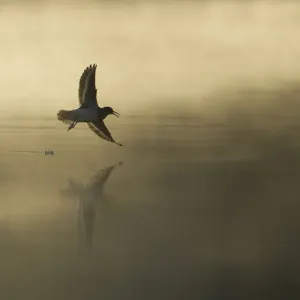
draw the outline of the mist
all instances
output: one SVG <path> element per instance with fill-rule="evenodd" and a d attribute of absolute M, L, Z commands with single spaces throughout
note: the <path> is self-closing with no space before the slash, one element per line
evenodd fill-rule
<path fill-rule="evenodd" d="M 0 34 L 2 43 L 1 54 L 1 105 L 8 114 L 18 114 L 16 109 L 12 113 L 12 108 L 17 106 L 18 110 L 55 115 L 57 108 L 74 106 L 76 102 L 79 77 L 82 71 L 88 64 L 97 63 L 99 67 L 97 75 L 98 93 L 100 105 L 112 102 L 127 113 L 159 104 L 158 98 L 173 99 L 178 98 L 175 104 L 172 99 L 171 105 L 181 104 L 183 98 L 193 99 L 183 105 L 192 107 L 202 104 L 204 96 L 222 88 L 241 86 L 262 86 L 278 84 L 277 82 L 295 80 L 299 72 L 298 61 L 300 47 L 296 37 L 299 30 L 299 23 L 297 15 L 298 4 L 294 2 L 249 1 L 243 2 L 162 2 L 162 3 L 138 2 L 125 3 L 95 2 L 86 5 L 62 4 L 8 5 L 2 6 L 0 25 Z"/>
<path fill-rule="evenodd" d="M 1 1 L 0 34 L 1 39 L 0 80 L 2 117 L 0 121 L 0 231 L 1 251 L 0 293 L 7 299 L 167 299 L 283 299 L 287 294 L 292 295 L 298 286 L 299 221 L 298 212 L 300 161 L 298 155 L 300 147 L 299 63 L 299 4 L 295 1 L 162 1 L 91 1 L 84 3 L 46 1 L 10 2 Z M 120 119 L 110 116 L 104 121 L 114 138 L 125 146 L 120 147 L 99 138 L 84 123 L 67 133 L 66 126 L 55 118 L 58 109 L 73 109 L 78 107 L 78 83 L 83 70 L 91 63 L 97 63 L 96 83 L 99 106 L 111 105 L 121 115 Z M 85 229 L 91 248 L 82 254 L 78 248 L 84 247 Z M 113 172 L 104 181 L 97 174 L 114 168 Z M 37 153 L 50 148 L 56 152 L 52 157 Z"/>

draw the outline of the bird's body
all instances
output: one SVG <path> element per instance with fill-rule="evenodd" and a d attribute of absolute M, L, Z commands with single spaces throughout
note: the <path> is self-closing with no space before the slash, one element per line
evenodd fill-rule
<path fill-rule="evenodd" d="M 93 108 L 78 108 L 78 109 L 67 111 L 63 111 L 60 115 L 67 119 L 67 120 L 79 123 L 82 122 L 94 122 L 98 121 L 99 117 L 99 112 Z"/>
<path fill-rule="evenodd" d="M 113 114 L 119 117 L 119 114 L 110 107 L 106 107 L 100 108 L 97 102 L 97 90 L 95 87 L 95 79 L 96 65 L 91 65 L 85 69 L 80 78 L 78 94 L 79 96 L 79 102 L 81 106 L 77 109 L 71 110 L 60 110 L 57 115 L 58 119 L 59 120 L 70 125 L 68 129 L 69 130 L 75 127 L 77 123 L 83 122 L 87 123 L 90 129 L 94 132 L 100 137 L 108 141 L 115 143 L 120 146 L 122 146 L 122 144 L 116 142 L 105 125 L 103 121 L 108 115 Z"/>

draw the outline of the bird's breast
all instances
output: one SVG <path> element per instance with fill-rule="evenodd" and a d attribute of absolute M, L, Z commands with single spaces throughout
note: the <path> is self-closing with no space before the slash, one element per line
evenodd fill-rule
<path fill-rule="evenodd" d="M 102 120 L 104 120 L 107 116 L 107 114 L 101 109 L 99 109 L 98 112 L 98 118 Z"/>

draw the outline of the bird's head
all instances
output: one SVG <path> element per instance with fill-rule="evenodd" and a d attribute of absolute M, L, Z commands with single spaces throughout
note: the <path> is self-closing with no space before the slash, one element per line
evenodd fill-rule
<path fill-rule="evenodd" d="M 103 109 L 106 115 L 107 114 L 108 115 L 113 114 L 118 117 L 120 116 L 120 114 L 116 112 L 110 107 L 104 107 Z"/>

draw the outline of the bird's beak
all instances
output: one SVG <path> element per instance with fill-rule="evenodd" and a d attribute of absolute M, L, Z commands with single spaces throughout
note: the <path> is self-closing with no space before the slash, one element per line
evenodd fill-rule
<path fill-rule="evenodd" d="M 118 117 L 120 116 L 120 114 L 114 111 L 113 110 L 113 114 Z"/>

